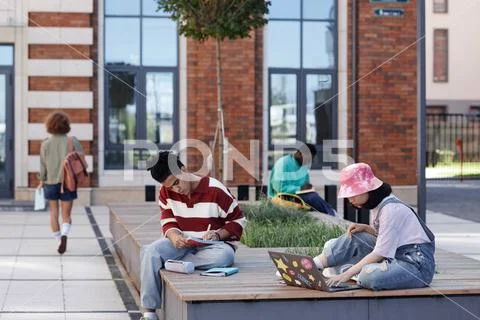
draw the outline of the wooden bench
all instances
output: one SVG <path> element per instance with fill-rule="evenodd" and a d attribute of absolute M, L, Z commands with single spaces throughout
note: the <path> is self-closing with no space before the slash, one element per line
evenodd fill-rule
<path fill-rule="evenodd" d="M 239 267 L 240 272 L 230 277 L 202 277 L 197 270 L 192 276 L 160 270 L 164 284 L 164 307 L 161 314 L 167 320 L 213 319 L 346 319 L 477 319 L 471 315 L 480 316 L 480 262 L 449 252 L 437 250 L 436 255 L 438 270 L 430 287 L 418 289 L 382 291 L 359 290 L 330 293 L 286 286 L 274 278 L 275 269 L 268 256 L 266 248 L 249 248 L 242 245 L 236 253 L 235 266 Z M 110 224 L 117 251 L 136 288 L 140 288 L 139 276 L 140 270 L 140 247 L 159 238 L 161 232 L 158 207 L 154 205 L 137 205 L 110 205 Z"/>

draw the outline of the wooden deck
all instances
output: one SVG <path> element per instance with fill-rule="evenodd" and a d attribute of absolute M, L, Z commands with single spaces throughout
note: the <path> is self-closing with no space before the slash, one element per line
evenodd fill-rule
<path fill-rule="evenodd" d="M 228 319 L 267 319 L 318 318 L 319 313 L 332 319 L 480 319 L 480 262 L 452 253 L 440 250 L 436 251 L 437 273 L 430 287 L 419 289 L 380 291 L 360 290 L 329 293 L 286 286 L 274 277 L 275 270 L 265 248 L 248 248 L 242 245 L 237 252 L 235 266 L 239 267 L 240 272 L 230 277 L 221 278 L 200 276 L 199 272 L 189 275 L 175 273 L 162 270 L 161 274 L 164 282 L 164 307 L 161 314 L 164 319 L 225 319 L 225 313 L 229 313 Z M 111 228 L 116 244 L 116 249 L 135 285 L 139 290 L 140 250 L 141 246 L 160 238 L 160 227 L 158 207 L 154 205 L 119 205 L 110 207 Z"/>

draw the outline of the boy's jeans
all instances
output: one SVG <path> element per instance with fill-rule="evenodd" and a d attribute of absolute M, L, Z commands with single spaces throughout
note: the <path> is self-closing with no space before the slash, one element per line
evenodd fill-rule
<path fill-rule="evenodd" d="M 162 285 L 159 273 L 159 270 L 164 266 L 164 262 L 169 259 L 188 261 L 193 263 L 197 269 L 209 269 L 215 267 L 228 267 L 234 264 L 234 251 L 230 245 L 224 243 L 201 247 L 193 248 L 185 248 L 179 249 L 175 248 L 170 240 L 166 238 L 162 238 L 142 248 L 141 253 L 141 304 L 144 308 L 151 309 L 156 309 L 161 307 L 161 295 Z"/>
<path fill-rule="evenodd" d="M 432 281 L 435 269 L 434 253 L 435 249 L 434 243 L 424 243 L 420 244 L 415 244 L 405 245 L 398 248 L 394 259 L 386 259 L 382 262 L 369 264 L 363 267 L 358 277 L 358 282 L 362 287 L 375 290 L 417 288 L 428 286 Z M 356 264 L 374 249 L 376 238 L 369 233 L 363 232 L 361 233 L 354 233 L 351 238 L 344 234 L 330 243 L 329 245 L 324 248 L 323 253 L 327 259 L 328 267 L 334 267 L 349 264 Z"/>

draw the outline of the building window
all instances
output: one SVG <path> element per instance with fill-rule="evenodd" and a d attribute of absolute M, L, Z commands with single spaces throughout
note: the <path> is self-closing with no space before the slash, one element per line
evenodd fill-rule
<path fill-rule="evenodd" d="M 427 123 L 431 123 L 429 124 L 443 122 L 447 120 L 447 106 L 445 105 L 427 105 L 426 108 L 427 119 Z"/>
<path fill-rule="evenodd" d="M 303 141 L 316 145 L 318 152 L 312 168 L 321 168 L 325 164 L 322 159 L 323 140 L 337 139 L 336 79 L 337 65 L 337 15 L 336 0 L 273 0 L 270 8 L 269 21 L 267 28 L 267 61 L 269 76 L 269 162 L 271 166 L 277 158 L 283 154 L 274 152 L 275 147 L 292 147 L 296 140 Z"/>
<path fill-rule="evenodd" d="M 447 106 L 443 105 L 428 105 L 426 109 L 428 115 L 429 114 L 446 114 L 447 112 Z"/>
<path fill-rule="evenodd" d="M 434 29 L 433 62 L 433 78 L 434 82 L 448 82 L 448 29 Z"/>
<path fill-rule="evenodd" d="M 14 58 L 13 47 L 9 45 L 0 45 L 0 66 L 12 66 Z"/>
<path fill-rule="evenodd" d="M 164 12 L 157 12 L 156 2 L 149 0 L 105 0 L 105 7 L 105 104 L 106 108 L 105 127 L 105 169 L 123 169 L 124 140 L 148 140 L 155 143 L 158 147 L 164 149 L 168 148 L 177 140 L 178 66 L 178 37 L 176 24 Z M 143 153 L 139 151 L 134 155 L 141 158 Z"/>
<path fill-rule="evenodd" d="M 480 106 L 470 106 L 469 109 L 469 113 L 468 111 L 469 118 L 480 118 Z"/>
<path fill-rule="evenodd" d="M 433 0 L 433 12 L 436 13 L 448 13 L 448 0 Z"/>

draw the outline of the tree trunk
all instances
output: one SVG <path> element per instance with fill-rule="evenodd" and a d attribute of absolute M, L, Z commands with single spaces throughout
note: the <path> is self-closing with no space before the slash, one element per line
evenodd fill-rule
<path fill-rule="evenodd" d="M 217 108 L 219 131 L 218 129 L 219 137 L 218 166 L 218 174 L 217 178 L 225 184 L 226 183 L 224 175 L 224 121 L 223 116 L 222 93 L 222 88 L 221 65 L 221 40 L 216 38 L 216 65 L 217 87 Z"/>

